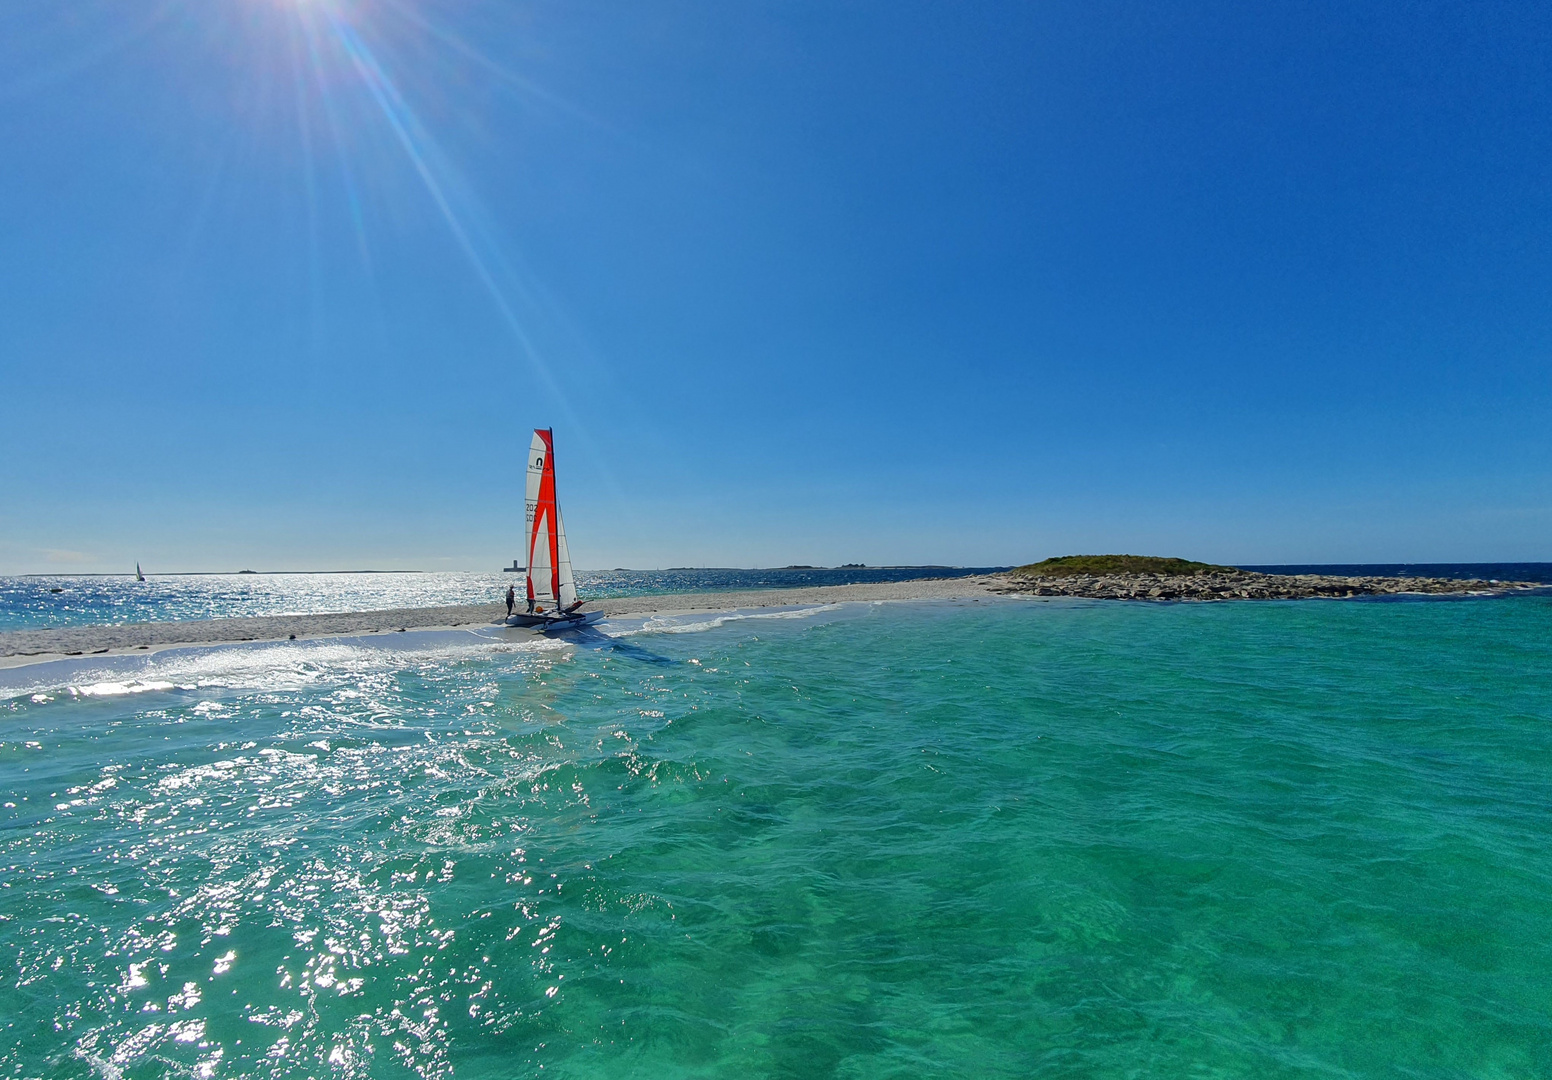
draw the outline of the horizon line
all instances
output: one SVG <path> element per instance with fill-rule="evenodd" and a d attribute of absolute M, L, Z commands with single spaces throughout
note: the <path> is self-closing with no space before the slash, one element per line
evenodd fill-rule
<path fill-rule="evenodd" d="M 1017 564 L 977 566 L 958 564 L 864 564 L 856 563 L 830 566 L 795 564 L 779 566 L 679 566 L 648 568 L 617 567 L 579 570 L 578 573 L 659 573 L 681 571 L 731 571 L 754 572 L 826 570 L 922 570 L 927 569 L 1003 571 L 1013 569 Z M 328 575 L 349 574 L 433 574 L 450 573 L 495 574 L 513 573 L 512 567 L 503 567 L 497 570 L 454 570 L 390 569 L 270 570 L 162 571 L 146 573 L 144 577 Z M 1552 566 L 1552 560 L 1479 560 L 1289 562 L 1223 563 L 1238 569 L 1258 569 L 1276 567 L 1488 566 L 1520 565 L 1525 566 Z M 133 571 L 32 571 L 12 574 L 0 574 L 0 578 L 53 578 L 134 577 Z"/>

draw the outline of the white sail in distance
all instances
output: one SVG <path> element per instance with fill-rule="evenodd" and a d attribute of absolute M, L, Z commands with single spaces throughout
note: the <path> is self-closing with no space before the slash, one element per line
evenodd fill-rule
<path fill-rule="evenodd" d="M 536 429 L 530 447 L 526 482 L 525 543 L 527 550 L 527 580 L 528 598 L 535 608 L 546 607 L 566 612 L 578 602 L 572 568 L 556 496 L 553 450 L 553 433 L 551 429 Z"/>

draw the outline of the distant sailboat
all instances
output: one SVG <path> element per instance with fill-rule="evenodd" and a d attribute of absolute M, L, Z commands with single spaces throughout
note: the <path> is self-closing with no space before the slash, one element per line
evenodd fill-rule
<path fill-rule="evenodd" d="M 552 429 L 536 429 L 530 447 L 527 472 L 524 547 L 527 565 L 526 586 L 528 611 L 512 614 L 506 621 L 509 625 L 538 627 L 546 630 L 574 628 L 598 620 L 602 612 L 580 612 L 582 602 L 577 595 L 568 547 L 556 495 Z"/>
<path fill-rule="evenodd" d="M 141 570 L 139 562 L 136 563 L 136 580 L 139 582 L 143 582 L 146 580 Z"/>

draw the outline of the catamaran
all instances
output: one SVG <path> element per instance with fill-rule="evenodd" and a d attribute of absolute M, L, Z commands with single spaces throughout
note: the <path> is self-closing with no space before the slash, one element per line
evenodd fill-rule
<path fill-rule="evenodd" d="M 526 485 L 525 533 L 527 612 L 515 612 L 505 620 L 508 625 L 534 627 L 547 631 L 571 629 L 597 621 L 603 616 L 600 611 L 584 612 L 580 610 L 583 603 L 577 596 L 570 557 L 556 495 L 552 429 L 536 429 L 529 451 Z"/>

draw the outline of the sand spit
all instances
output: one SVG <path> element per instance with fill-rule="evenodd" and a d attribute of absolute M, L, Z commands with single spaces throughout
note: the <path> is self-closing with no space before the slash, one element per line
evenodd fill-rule
<path fill-rule="evenodd" d="M 153 622 L 0 632 L 0 667 L 87 655 L 141 653 L 189 645 L 208 645 L 391 632 L 413 629 L 449 628 L 490 623 L 506 613 L 503 605 L 486 605 L 396 609 L 383 611 L 247 617 L 212 620 Z"/>
<path fill-rule="evenodd" d="M 1335 598 L 1407 593 L 1489 595 L 1548 587 L 1537 583 L 1408 578 L 1293 576 L 1237 572 L 1182 576 L 1129 575 L 1034 578 L 1004 574 L 898 582 L 606 599 L 590 604 L 612 618 L 852 602 L 1043 597 L 1146 600 L 1197 600 Z M 158 622 L 0 632 L 0 668 L 80 656 L 148 653 L 178 647 L 396 632 L 414 629 L 448 629 L 501 624 L 505 605 L 494 604 L 304 615 L 285 615 L 198 621 Z"/>
<path fill-rule="evenodd" d="M 141 654 L 177 647 L 388 633 L 404 630 L 449 629 L 499 625 L 506 613 L 504 604 L 494 604 L 305 615 L 284 615 L 197 621 L 153 622 L 0 632 L 0 668 L 79 656 Z M 614 617 L 722 611 L 738 608 L 800 606 L 856 601 L 991 597 L 990 577 L 905 582 L 652 596 L 600 600 L 587 605 Z"/>

